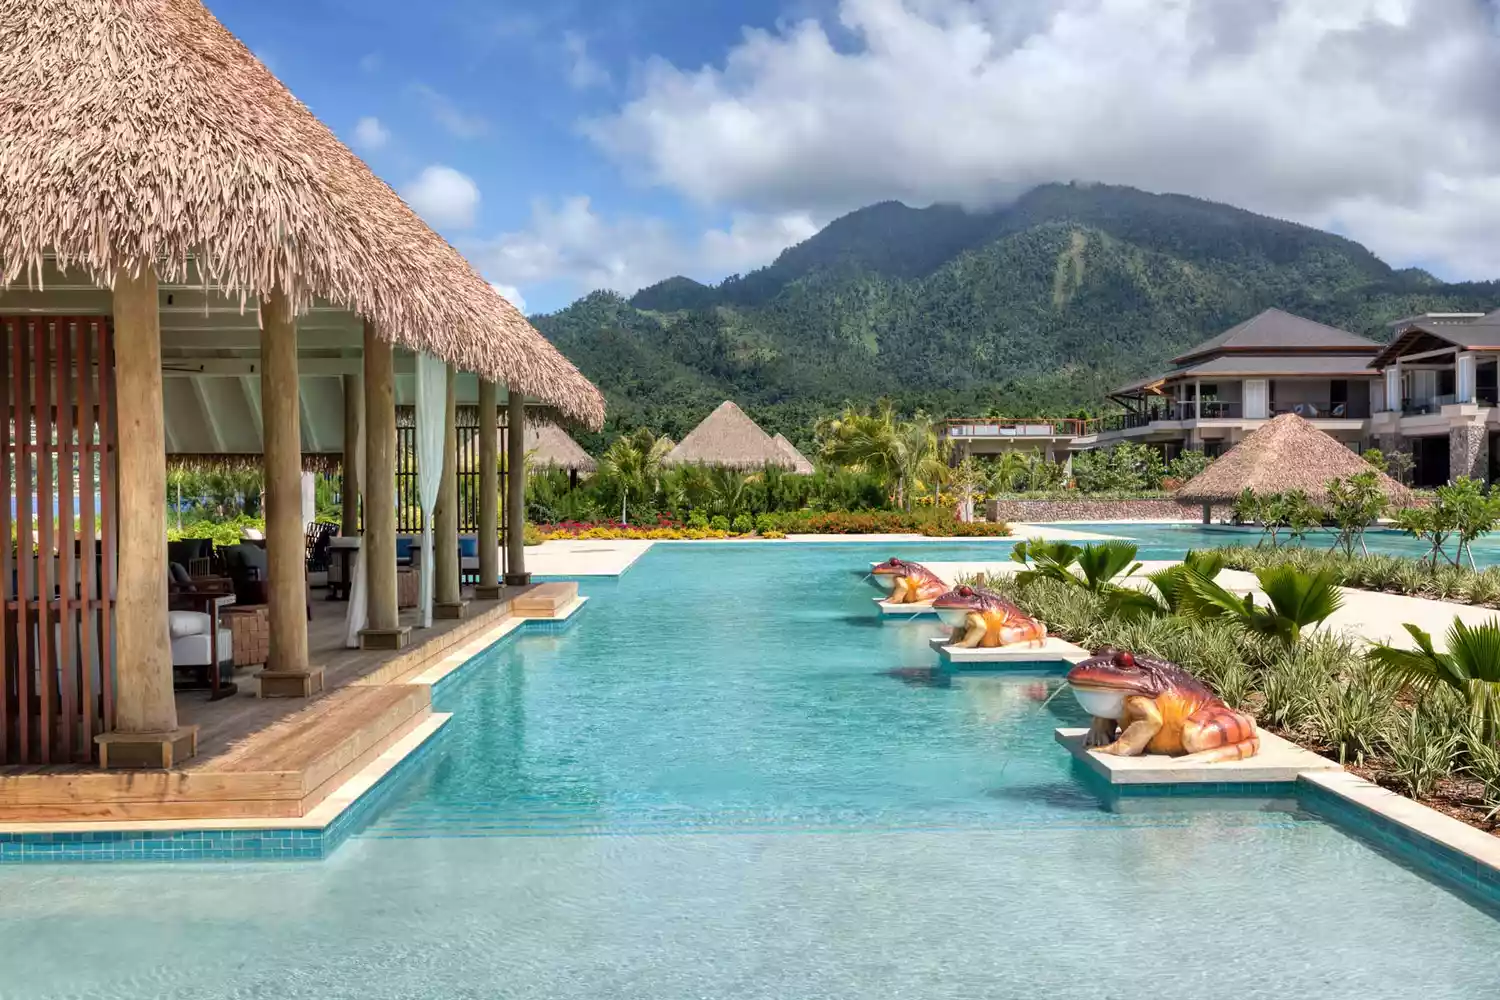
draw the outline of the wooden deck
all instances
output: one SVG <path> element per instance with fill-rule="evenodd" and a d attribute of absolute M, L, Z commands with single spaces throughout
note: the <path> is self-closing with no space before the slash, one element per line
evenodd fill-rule
<path fill-rule="evenodd" d="M 345 603 L 325 601 L 323 591 L 314 591 L 309 636 L 310 661 L 325 667 L 325 692 L 310 700 L 256 698 L 255 667 L 238 670 L 239 694 L 211 704 L 203 691 L 177 694 L 179 721 L 200 726 L 198 756 L 171 770 L 102 772 L 78 766 L 0 767 L 0 822 L 164 820 L 303 816 L 344 781 L 431 715 L 430 687 L 412 680 L 435 662 L 511 617 L 511 601 L 537 588 L 512 588 L 498 601 L 471 601 L 466 619 L 434 622 L 431 629 L 413 629 L 411 646 L 401 651 L 354 651 L 343 646 Z M 401 623 L 415 625 L 415 614 L 407 612 Z"/>

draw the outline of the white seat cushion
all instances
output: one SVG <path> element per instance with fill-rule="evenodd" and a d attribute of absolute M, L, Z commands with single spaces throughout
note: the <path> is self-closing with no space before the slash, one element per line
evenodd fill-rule
<path fill-rule="evenodd" d="M 169 636 L 173 639 L 194 635 L 206 634 L 210 631 L 211 623 L 209 616 L 205 613 L 189 611 L 174 610 L 168 612 L 169 622 Z"/>
<path fill-rule="evenodd" d="M 175 638 L 171 644 L 172 663 L 175 667 L 204 666 L 210 664 L 210 638 L 206 633 Z M 218 661 L 223 662 L 233 659 L 233 634 L 226 628 L 221 628 L 218 638 Z"/>

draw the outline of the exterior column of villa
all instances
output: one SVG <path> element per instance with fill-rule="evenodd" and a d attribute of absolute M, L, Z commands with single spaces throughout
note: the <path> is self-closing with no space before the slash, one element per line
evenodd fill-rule
<path fill-rule="evenodd" d="M 498 450 L 498 386 L 492 381 L 480 379 L 478 390 L 478 416 L 479 436 L 478 453 L 480 489 L 477 535 L 478 540 L 479 582 L 475 589 L 475 596 L 481 600 L 498 600 L 500 596 L 500 565 L 498 545 L 499 509 L 498 484 L 499 461 Z"/>
<path fill-rule="evenodd" d="M 393 346 L 379 337 L 373 323 L 364 322 L 364 344 L 365 494 L 364 529 L 360 558 L 366 562 L 368 624 L 360 634 L 361 649 L 401 649 L 408 643 L 411 629 L 400 625 L 397 591 L 396 538 L 396 494 L 395 487 L 396 441 Z"/>
<path fill-rule="evenodd" d="M 323 668 L 309 666 L 307 621 L 308 609 L 305 540 L 306 525 L 302 521 L 302 490 L 300 404 L 296 322 L 291 301 L 283 292 L 273 292 L 261 300 L 261 391 L 263 420 L 267 572 L 266 588 L 269 646 L 266 668 L 259 674 L 261 697 L 310 697 L 323 689 Z"/>
<path fill-rule="evenodd" d="M 451 363 L 447 368 L 444 419 L 443 463 L 434 515 L 435 524 L 434 541 L 434 618 L 455 619 L 464 617 L 467 606 L 461 595 L 457 474 L 459 461 L 456 424 L 456 373 Z"/>
<path fill-rule="evenodd" d="M 531 578 L 525 567 L 524 539 L 526 474 L 525 465 L 525 395 L 513 386 L 508 388 L 507 411 L 507 463 L 506 496 L 507 531 L 506 536 L 507 570 L 504 581 L 507 586 L 524 586 L 530 584 Z"/>
<path fill-rule="evenodd" d="M 166 501 L 165 441 L 157 278 L 152 264 L 143 262 L 136 274 L 122 268 L 114 283 L 113 309 L 117 421 L 118 557 L 115 614 L 116 663 L 114 729 L 96 737 L 101 768 L 167 768 L 197 753 L 197 726 L 178 726 L 168 628 L 168 567 L 163 517 Z"/>
<path fill-rule="evenodd" d="M 341 535 L 348 537 L 358 536 L 360 530 L 359 501 L 361 486 L 359 479 L 359 464 L 356 450 L 359 446 L 360 427 L 363 422 L 363 385 L 360 375 L 344 375 L 342 381 L 344 408 L 342 482 Z"/>

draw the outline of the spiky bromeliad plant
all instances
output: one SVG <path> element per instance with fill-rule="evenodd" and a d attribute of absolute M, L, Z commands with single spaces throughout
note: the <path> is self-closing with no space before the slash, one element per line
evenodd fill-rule
<path fill-rule="evenodd" d="M 1470 714 L 1487 739 L 1493 740 L 1500 732 L 1500 619 L 1492 619 L 1480 625 L 1470 626 L 1456 616 L 1446 636 L 1447 652 L 1436 651 L 1430 634 L 1410 622 L 1404 626 L 1418 647 L 1412 651 L 1387 644 L 1377 644 L 1367 654 L 1370 663 L 1378 673 L 1404 685 L 1419 695 L 1425 695 L 1442 686 L 1453 689 L 1467 701 Z"/>
<path fill-rule="evenodd" d="M 1290 648 L 1300 643 L 1302 629 L 1324 621 L 1342 606 L 1342 597 L 1337 584 L 1337 576 L 1331 569 L 1307 574 L 1287 565 L 1258 571 L 1256 575 L 1268 602 L 1265 606 L 1256 605 L 1252 594 L 1241 598 L 1191 569 L 1185 569 L 1179 591 L 1179 613 L 1192 618 L 1227 618 L 1244 630 L 1278 638 Z"/>

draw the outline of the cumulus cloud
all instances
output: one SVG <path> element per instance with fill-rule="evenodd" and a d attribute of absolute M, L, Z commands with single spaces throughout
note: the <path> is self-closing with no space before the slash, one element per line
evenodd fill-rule
<path fill-rule="evenodd" d="M 423 169 L 416 179 L 401 189 L 401 195 L 413 209 L 435 228 L 465 229 L 473 226 L 480 197 L 479 189 L 473 180 L 462 172 L 442 164 L 434 164 Z"/>
<path fill-rule="evenodd" d="M 801 213 L 770 215 L 743 212 L 732 217 L 728 226 L 687 236 L 661 218 L 649 216 L 606 217 L 596 212 L 588 196 L 575 196 L 554 205 L 544 200 L 533 203 L 530 223 L 525 229 L 504 233 L 492 239 L 466 244 L 464 249 L 483 272 L 512 287 L 524 288 L 531 284 L 560 282 L 576 294 L 602 288 L 628 294 L 671 275 L 684 274 L 708 281 L 769 263 L 781 249 L 811 236 L 818 228 L 813 218 Z"/>
<path fill-rule="evenodd" d="M 491 283 L 491 287 L 499 294 L 506 299 L 518 310 L 524 314 L 527 308 L 525 299 L 516 286 L 499 283 Z"/>
<path fill-rule="evenodd" d="M 1500 214 L 1500 45 L 1488 8 L 1477 0 L 1126 0 L 839 0 L 835 23 L 805 20 L 747 33 L 718 66 L 683 69 L 657 59 L 645 68 L 638 94 L 615 114 L 585 126 L 592 139 L 639 176 L 708 205 L 743 205 L 765 213 L 811 212 L 825 216 L 884 198 L 990 206 L 1041 182 L 1079 179 L 1194 194 L 1321 226 L 1338 226 L 1393 261 L 1428 260 L 1454 277 L 1500 276 L 1500 245 L 1492 237 Z"/>
<path fill-rule="evenodd" d="M 586 39 L 582 35 L 571 31 L 565 33 L 563 39 L 564 50 L 568 61 L 567 78 L 570 86 L 576 90 L 587 90 L 594 87 L 607 86 L 610 82 L 610 76 L 607 70 L 589 53 Z"/>
<path fill-rule="evenodd" d="M 428 110 L 434 119 L 449 133 L 461 139 L 472 139 L 485 135 L 489 130 L 489 122 L 482 116 L 462 111 L 450 98 L 431 87 L 420 83 L 410 85 L 409 90 Z"/>
<path fill-rule="evenodd" d="M 365 150 L 377 150 L 385 146 L 390 138 L 390 132 L 376 116 L 364 116 L 357 121 L 354 132 L 354 141 L 356 145 Z"/>

